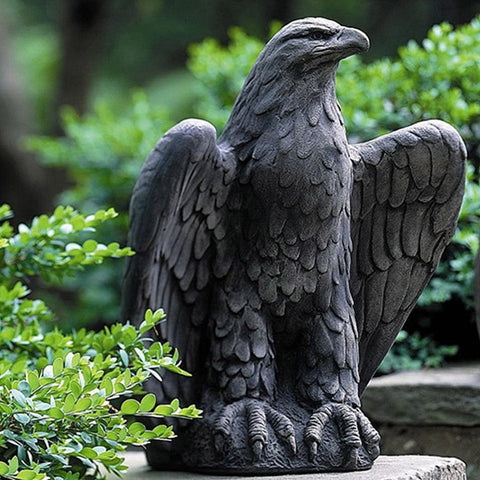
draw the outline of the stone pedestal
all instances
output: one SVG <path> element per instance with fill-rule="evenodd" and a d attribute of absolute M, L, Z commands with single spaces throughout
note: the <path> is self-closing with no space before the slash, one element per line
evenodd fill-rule
<path fill-rule="evenodd" d="M 393 455 L 436 455 L 459 458 L 466 463 L 468 480 L 480 480 L 480 364 L 470 364 L 434 370 L 427 370 L 398 373 L 374 379 L 367 388 L 362 399 L 363 410 L 382 436 L 381 448 L 382 454 Z"/>
<path fill-rule="evenodd" d="M 343 473 L 329 473 L 267 476 L 257 477 L 219 476 L 179 472 L 162 472 L 150 470 L 146 464 L 146 460 L 143 452 L 126 452 L 126 462 L 130 468 L 123 480 L 243 480 L 247 479 L 254 480 L 466 480 L 465 464 L 458 459 L 426 456 L 381 456 L 376 460 L 373 469 L 366 471 Z M 113 480 L 114 476 L 107 476 L 108 480 Z"/>

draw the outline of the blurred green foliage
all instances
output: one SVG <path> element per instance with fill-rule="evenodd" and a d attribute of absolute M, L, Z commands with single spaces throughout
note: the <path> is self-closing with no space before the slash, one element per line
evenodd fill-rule
<path fill-rule="evenodd" d="M 220 131 L 226 123 L 232 107 L 249 71 L 264 46 L 264 42 L 248 35 L 238 27 L 229 30 L 229 43 L 225 48 L 216 40 L 211 38 L 205 40 L 200 44 L 192 45 L 189 50 L 190 56 L 187 65 L 198 80 L 200 85 L 198 101 L 194 105 L 194 113 L 200 117 L 207 119 Z"/>
<path fill-rule="evenodd" d="M 22 34 L 14 37 L 14 48 L 17 53 L 15 58 L 22 73 L 22 87 L 34 111 L 38 128 L 43 131 L 49 124 L 53 113 L 51 109 L 56 95 L 56 80 L 60 65 L 60 46 L 58 37 L 49 25 L 43 25 L 33 26 L 24 30 Z"/>
<path fill-rule="evenodd" d="M 127 105 L 122 109 L 115 108 L 115 106 L 101 101 L 95 105 L 92 113 L 80 117 L 70 108 L 64 108 L 62 116 L 62 123 L 65 133 L 65 137 L 34 137 L 27 140 L 27 148 L 40 154 L 44 163 L 49 166 L 66 168 L 73 187 L 64 192 L 59 199 L 64 203 L 81 204 L 90 209 L 99 206 L 111 205 L 120 212 L 121 229 L 126 226 L 127 219 L 125 213 L 127 209 L 132 188 L 132 180 L 136 178 L 145 157 L 156 143 L 164 131 L 172 125 L 165 110 L 154 106 L 142 91 L 136 91 L 131 94 Z"/>
<path fill-rule="evenodd" d="M 453 124 L 461 133 L 467 144 L 469 154 L 468 185 L 457 231 L 433 280 L 419 301 L 424 307 L 448 301 L 453 296 L 460 297 L 467 309 L 472 307 L 473 262 L 478 248 L 478 226 L 480 222 L 480 189 L 478 182 L 480 131 L 480 87 L 478 81 L 480 77 L 480 19 L 474 19 L 471 23 L 455 30 L 448 24 L 435 25 L 421 44 L 412 42 L 399 50 L 398 59 L 385 58 L 365 65 L 357 56 L 342 62 L 338 71 L 337 88 L 351 142 L 360 142 L 424 119 L 440 118 Z M 48 164 L 66 168 L 75 184 L 63 197 L 81 207 L 102 208 L 107 201 L 120 210 L 123 219 L 116 234 L 126 237 L 126 211 L 130 193 L 147 152 L 170 124 L 167 114 L 152 107 L 141 93 L 136 93 L 128 109 L 115 114 L 110 106 L 97 107 L 91 115 L 80 119 L 68 110 L 64 117 L 66 138 L 32 139 L 30 145 Z M 220 133 L 242 84 L 264 43 L 238 29 L 231 29 L 229 45 L 224 46 L 211 38 L 191 47 L 188 66 L 199 82 L 197 101 L 192 104 L 193 113 L 214 123 Z M 104 319 L 99 310 L 115 312 L 118 305 L 118 290 L 121 274 L 113 271 L 107 284 L 114 287 L 109 295 L 99 300 L 94 293 L 87 303 L 91 319 L 96 315 Z M 97 282 L 91 292 L 99 290 Z"/>
<path fill-rule="evenodd" d="M 38 154 L 47 165 L 66 169 L 73 186 L 60 196 L 59 202 L 76 205 L 84 211 L 101 209 L 109 204 L 119 212 L 119 217 L 115 223 L 108 223 L 98 228 L 98 238 L 105 239 L 115 238 L 126 243 L 128 224 L 128 206 L 133 186 L 145 158 L 165 130 L 172 125 L 163 109 L 154 107 L 143 92 L 135 91 L 123 110 L 102 102 L 96 105 L 93 112 L 81 117 L 67 107 L 62 114 L 65 137 L 33 137 L 27 140 L 27 147 Z M 78 308 L 71 309 L 69 305 L 62 304 L 52 298 L 50 302 L 55 305 L 60 317 L 68 315 L 70 328 L 87 324 L 111 323 L 119 317 L 119 290 L 123 273 L 123 264 L 115 263 L 105 268 L 86 272 L 64 282 L 63 289 L 78 292 Z M 89 288 L 79 288 L 86 284 Z"/>
<path fill-rule="evenodd" d="M 456 355 L 458 351 L 458 346 L 439 346 L 431 338 L 423 337 L 418 333 L 409 334 L 403 330 L 398 334 L 395 345 L 389 351 L 378 369 L 378 373 L 383 374 L 388 374 L 396 371 L 417 370 L 423 368 L 440 368 L 444 363 L 446 358 Z"/>

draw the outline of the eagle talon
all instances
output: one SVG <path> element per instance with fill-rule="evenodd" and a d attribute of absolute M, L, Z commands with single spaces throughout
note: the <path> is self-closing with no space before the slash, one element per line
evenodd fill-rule
<path fill-rule="evenodd" d="M 215 423 L 214 442 L 216 451 L 220 453 L 224 450 L 225 442 L 233 433 L 235 420 L 240 416 L 244 416 L 246 420 L 248 440 L 255 460 L 261 460 L 268 443 L 268 424 L 272 428 L 278 439 L 285 443 L 290 453 L 294 455 L 297 451 L 293 425 L 291 421 L 284 415 L 276 410 L 267 403 L 263 401 L 252 399 L 244 399 L 225 406 L 217 418 Z"/>
<path fill-rule="evenodd" d="M 371 462 L 377 458 L 380 452 L 379 446 L 380 436 L 372 426 L 360 409 L 344 404 L 329 403 L 324 405 L 312 415 L 307 425 L 304 437 L 309 449 L 309 458 L 311 462 L 315 461 L 325 433 L 329 423 L 335 422 L 337 426 L 339 434 L 339 444 L 343 447 L 345 460 L 342 467 L 348 469 L 358 469 L 362 462 L 360 450 L 363 448 Z"/>
<path fill-rule="evenodd" d="M 253 443 L 252 448 L 254 455 L 255 459 L 258 460 L 260 459 L 264 450 L 264 444 L 262 441 L 258 440 Z"/>
<path fill-rule="evenodd" d="M 309 459 L 312 463 L 314 461 L 317 455 L 318 447 L 318 443 L 314 440 L 307 442 L 309 445 Z"/>
<path fill-rule="evenodd" d="M 348 469 L 354 470 L 358 468 L 360 461 L 359 451 L 359 447 L 353 447 L 350 452 L 348 460 L 345 463 L 345 468 Z"/>

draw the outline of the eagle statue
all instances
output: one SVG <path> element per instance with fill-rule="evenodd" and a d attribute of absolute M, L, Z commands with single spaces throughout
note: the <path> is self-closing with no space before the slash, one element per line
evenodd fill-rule
<path fill-rule="evenodd" d="M 190 379 L 166 372 L 163 382 L 150 382 L 147 386 L 162 404 L 178 397 L 183 405 L 194 403 L 205 411 L 201 420 L 176 424 L 177 437 L 172 443 L 154 442 L 147 448 L 147 459 L 154 468 L 241 474 L 330 471 L 368 469 L 379 454 L 379 436 L 361 410 L 360 396 L 399 332 L 436 267 L 454 232 L 464 190 L 466 153 L 461 137 L 450 125 L 438 120 L 424 121 L 362 144 L 349 145 L 335 91 L 335 72 L 341 59 L 367 50 L 370 42 L 364 33 L 323 18 L 306 18 L 289 23 L 270 40 L 256 61 L 236 101 L 223 133 L 217 140 L 215 128 L 206 121 L 191 119 L 180 122 L 162 137 L 143 166 L 131 199 L 129 243 L 137 253 L 129 260 L 124 283 L 122 318 L 138 324 L 147 308 L 163 308 L 168 318 L 161 326 L 160 336 L 180 350 L 184 368 L 193 374 Z"/>

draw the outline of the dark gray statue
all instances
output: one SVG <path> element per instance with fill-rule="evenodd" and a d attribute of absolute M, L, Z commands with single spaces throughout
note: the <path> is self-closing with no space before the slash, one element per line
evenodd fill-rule
<path fill-rule="evenodd" d="M 291 22 L 272 38 L 255 63 L 237 99 L 226 128 L 217 142 L 215 129 L 203 120 L 184 120 L 164 135 L 145 163 L 132 197 L 130 244 L 138 253 L 128 261 L 122 317 L 139 323 L 146 309 L 163 307 L 169 317 L 161 332 L 183 355 L 183 367 L 193 373 L 192 379 L 166 373 L 164 382 L 148 385 L 162 403 L 178 397 L 183 404 L 194 403 L 205 411 L 203 420 L 177 425 L 178 439 L 171 444 L 155 443 L 147 449 L 149 463 L 156 468 L 251 474 L 367 469 L 379 454 L 379 436 L 360 409 L 360 396 L 403 325 L 454 232 L 464 187 L 465 151 L 461 137 L 447 124 L 434 120 L 420 123 L 360 145 L 349 145 L 335 93 L 335 72 L 341 59 L 368 49 L 369 39 L 361 32 L 318 17 Z"/>

